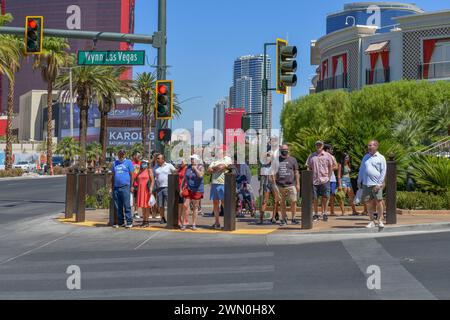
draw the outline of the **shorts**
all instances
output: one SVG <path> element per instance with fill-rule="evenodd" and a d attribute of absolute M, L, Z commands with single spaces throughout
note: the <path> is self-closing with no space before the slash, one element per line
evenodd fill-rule
<path fill-rule="evenodd" d="M 324 197 L 329 198 L 330 196 L 330 182 L 327 182 L 327 183 L 319 185 L 313 185 L 313 195 L 314 199 L 318 199 L 318 197 Z"/>
<path fill-rule="evenodd" d="M 373 188 L 377 186 L 369 186 L 363 185 L 362 197 L 362 201 L 377 200 L 383 200 L 383 190 L 381 187 L 376 193 Z"/>
<path fill-rule="evenodd" d="M 262 176 L 262 188 L 264 193 L 271 192 L 273 192 L 275 190 L 274 187 L 272 180 L 271 181 L 270 176 L 264 175 L 266 176 Z"/>
<path fill-rule="evenodd" d="M 342 177 L 341 180 L 342 188 L 352 188 L 352 186 L 351 181 L 349 177 Z"/>
<path fill-rule="evenodd" d="M 278 188 L 279 198 L 281 202 L 281 203 L 285 203 L 286 198 L 288 198 L 291 203 L 297 201 L 297 191 L 295 186 L 281 187 L 283 186 L 277 186 Z"/>
<path fill-rule="evenodd" d="M 333 195 L 335 195 L 337 190 L 337 182 L 330 182 L 330 193 Z"/>
<path fill-rule="evenodd" d="M 165 207 L 168 201 L 168 187 L 164 187 L 156 189 L 157 199 L 157 206 L 161 208 Z"/>
<path fill-rule="evenodd" d="M 189 195 L 184 199 L 197 200 L 201 200 L 203 197 L 203 192 L 197 192 L 189 190 L 188 189 Z"/>
<path fill-rule="evenodd" d="M 222 184 L 213 184 L 212 183 L 211 188 L 210 200 L 224 200 L 224 185 Z"/>

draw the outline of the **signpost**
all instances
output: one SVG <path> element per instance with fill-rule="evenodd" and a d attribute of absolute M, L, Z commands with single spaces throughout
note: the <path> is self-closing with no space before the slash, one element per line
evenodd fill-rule
<path fill-rule="evenodd" d="M 141 65 L 145 65 L 145 50 L 133 51 L 83 51 L 79 50 L 77 57 L 77 65 L 95 65 L 112 66 L 123 65 L 130 66 Z"/>

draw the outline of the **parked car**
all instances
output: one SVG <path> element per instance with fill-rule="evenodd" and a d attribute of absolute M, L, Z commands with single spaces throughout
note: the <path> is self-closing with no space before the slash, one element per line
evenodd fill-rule
<path fill-rule="evenodd" d="M 54 156 L 53 155 L 52 160 L 53 167 L 58 166 L 64 166 L 64 162 L 65 162 L 63 157 L 61 156 Z"/>
<path fill-rule="evenodd" d="M 36 164 L 32 162 L 28 161 L 20 161 L 12 166 L 14 167 L 12 168 L 17 168 L 21 169 L 25 172 L 29 172 L 35 170 L 36 170 Z"/>

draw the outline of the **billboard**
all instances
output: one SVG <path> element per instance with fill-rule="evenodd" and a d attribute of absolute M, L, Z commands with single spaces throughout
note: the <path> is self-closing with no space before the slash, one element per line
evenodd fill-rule
<path fill-rule="evenodd" d="M 225 108 L 224 127 L 224 144 L 232 143 L 235 138 L 235 143 L 245 143 L 245 135 L 238 131 L 236 133 L 236 129 L 240 129 L 241 127 L 242 118 L 245 113 L 245 108 Z"/>
<path fill-rule="evenodd" d="M 88 110 L 87 137 L 87 142 L 98 141 L 100 132 L 100 127 L 95 125 L 100 122 L 100 113 L 97 105 L 91 105 Z M 59 137 L 63 138 L 73 136 L 71 135 L 70 120 L 70 104 L 60 105 L 60 111 L 59 124 L 60 130 Z M 80 111 L 78 105 L 74 103 L 73 110 L 73 135 L 74 139 L 79 139 L 80 115 Z"/>
<path fill-rule="evenodd" d="M 134 144 L 142 142 L 142 133 L 141 128 L 137 127 L 132 128 L 112 127 L 108 127 L 107 131 L 108 143 L 109 146 L 131 146 Z M 148 139 L 153 145 L 154 139 L 154 129 L 150 129 L 148 133 Z"/>

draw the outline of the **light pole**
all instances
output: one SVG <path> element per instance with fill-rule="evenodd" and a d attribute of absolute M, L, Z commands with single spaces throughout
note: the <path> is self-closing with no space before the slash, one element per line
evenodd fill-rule
<path fill-rule="evenodd" d="M 166 16 L 167 0 L 158 0 L 158 31 L 162 36 L 162 40 L 160 45 L 157 51 L 157 80 L 166 80 L 166 43 L 167 45 L 166 27 L 167 23 Z M 155 137 L 157 137 L 159 128 L 167 127 L 167 121 L 157 120 L 155 130 Z M 157 139 L 155 139 L 155 143 L 156 151 L 164 154 L 164 144 Z"/>

